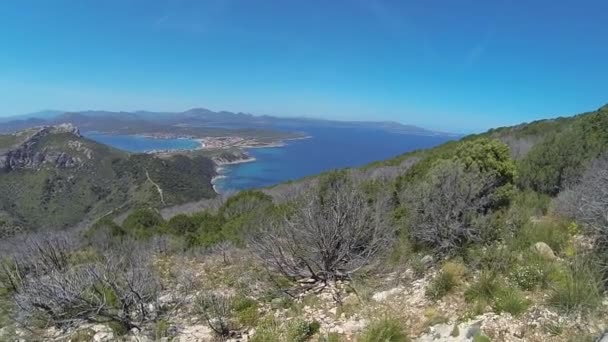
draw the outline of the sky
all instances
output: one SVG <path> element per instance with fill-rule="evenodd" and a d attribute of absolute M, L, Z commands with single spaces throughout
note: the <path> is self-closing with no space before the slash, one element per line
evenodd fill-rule
<path fill-rule="evenodd" d="M 73 0 L 9 0 L 0 2 L 0 117 L 50 109 L 71 111 L 92 109 L 119 110 L 183 111 L 195 107 L 261 114 L 356 120 L 387 120 L 456 132 L 471 132 L 538 119 L 595 110 L 608 102 L 608 1 L 578 0 L 418 0 L 204 0 L 190 1 Z"/>

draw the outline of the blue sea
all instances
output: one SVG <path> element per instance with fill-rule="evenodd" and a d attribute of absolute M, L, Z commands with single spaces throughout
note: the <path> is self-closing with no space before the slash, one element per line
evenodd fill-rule
<path fill-rule="evenodd" d="M 288 141 L 286 146 L 277 148 L 257 148 L 248 150 L 249 154 L 256 158 L 255 162 L 231 165 L 226 166 L 222 173 L 227 177 L 216 180 L 216 187 L 221 193 L 230 190 L 240 190 L 273 185 L 290 180 L 294 180 L 307 176 L 333 169 L 365 165 L 371 162 L 390 158 L 412 150 L 433 147 L 449 140 L 447 136 L 428 136 L 410 135 L 399 133 L 392 133 L 382 130 L 358 128 L 337 128 L 307 127 L 305 133 L 312 137 L 308 139 Z"/>
<path fill-rule="evenodd" d="M 201 145 L 197 141 L 189 139 L 175 139 L 155 138 L 138 135 L 110 135 L 97 132 L 86 132 L 82 134 L 88 138 L 107 145 L 129 152 L 142 153 L 157 150 L 188 150 L 197 148 Z"/>
<path fill-rule="evenodd" d="M 223 166 L 222 174 L 227 177 L 218 179 L 215 186 L 221 192 L 269 186 L 315 174 L 332 169 L 365 165 L 371 162 L 390 158 L 409 151 L 436 146 L 450 139 L 445 136 L 424 136 L 393 133 L 378 129 L 360 128 L 343 128 L 310 126 L 303 129 L 304 133 L 311 137 L 307 139 L 287 141 L 285 146 L 273 148 L 253 148 L 247 150 L 249 154 L 256 158 L 255 162 Z M 102 143 L 131 152 L 145 152 L 153 150 L 180 149 L 184 150 L 197 148 L 199 145 L 197 141 L 186 139 L 159 139 L 134 135 L 108 135 L 89 131 L 85 136 Z"/>

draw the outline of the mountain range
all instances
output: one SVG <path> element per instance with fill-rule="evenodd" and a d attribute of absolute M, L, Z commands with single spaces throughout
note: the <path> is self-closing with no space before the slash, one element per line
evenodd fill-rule
<path fill-rule="evenodd" d="M 283 131 L 300 131 L 312 126 L 321 126 L 331 128 L 354 128 L 359 127 L 376 129 L 399 133 L 415 135 L 457 135 L 448 133 L 429 130 L 415 126 L 386 121 L 342 121 L 306 118 L 291 118 L 263 115 L 259 116 L 251 114 L 222 111 L 217 112 L 202 108 L 195 108 L 182 112 L 154 112 L 146 111 L 124 112 L 99 111 L 93 110 L 77 112 L 46 111 L 4 118 L 0 120 L 0 132 L 9 132 L 42 125 L 52 125 L 64 123 L 71 123 L 76 125 L 84 131 L 93 130 L 106 132 L 141 133 L 152 133 L 161 129 L 171 129 L 179 132 L 188 129 L 203 128 L 212 133 L 221 132 L 222 129 L 236 130 Z"/>

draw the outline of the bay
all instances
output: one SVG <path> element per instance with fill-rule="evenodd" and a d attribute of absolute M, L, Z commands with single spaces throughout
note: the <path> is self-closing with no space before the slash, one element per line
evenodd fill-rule
<path fill-rule="evenodd" d="M 200 147 L 200 143 L 196 140 L 181 138 L 158 138 L 139 135 L 113 135 L 96 132 L 86 132 L 82 134 L 88 138 L 115 148 L 130 152 L 140 153 L 163 150 L 186 150 L 195 149 Z"/>
<path fill-rule="evenodd" d="M 450 136 L 429 136 L 387 132 L 386 130 L 363 128 L 307 127 L 304 132 L 311 137 L 307 139 L 287 141 L 286 146 L 274 148 L 261 148 L 249 149 L 248 153 L 255 158 L 255 162 L 222 166 L 221 172 L 224 177 L 216 180 L 215 187 L 220 192 L 265 187 L 334 169 L 361 166 L 371 162 L 390 158 L 414 150 L 433 147 L 454 138 Z"/>

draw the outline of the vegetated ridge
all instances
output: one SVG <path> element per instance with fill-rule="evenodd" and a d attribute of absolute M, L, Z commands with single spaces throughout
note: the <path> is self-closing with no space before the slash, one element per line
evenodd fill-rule
<path fill-rule="evenodd" d="M 3 292 L 0 319 L 7 323 L 0 333 L 10 337 L 96 340 L 257 341 L 599 341 L 606 339 L 608 232 L 608 106 L 572 117 L 500 128 L 355 169 L 338 170 L 264 189 L 248 191 L 207 201 L 197 213 L 164 215 L 153 207 L 134 210 L 120 225 L 107 216 L 86 230 L 15 237 L 1 246 L 7 252 L 0 269 Z"/>
<path fill-rule="evenodd" d="M 147 206 L 157 208 L 214 197 L 215 193 L 211 187 L 210 180 L 215 174 L 213 163 L 210 159 L 200 156 L 189 157 L 178 155 L 161 159 L 148 154 L 129 154 L 92 141 L 81 136 L 77 128 L 69 124 L 36 128 L 0 136 L 0 214 L 3 218 L 2 236 L 6 236 L 16 229 L 34 230 L 61 229 L 71 227 L 85 220 L 91 220 L 114 211 L 118 213 L 134 207 Z M 161 188 L 163 197 L 158 196 Z"/>

